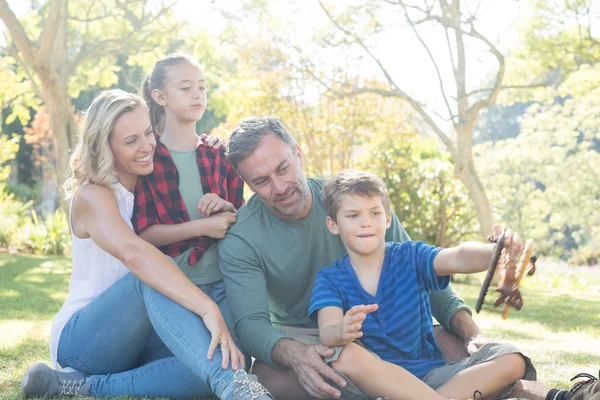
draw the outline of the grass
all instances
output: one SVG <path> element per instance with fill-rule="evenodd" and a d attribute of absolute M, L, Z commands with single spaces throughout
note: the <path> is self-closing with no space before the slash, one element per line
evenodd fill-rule
<path fill-rule="evenodd" d="M 490 340 L 510 342 L 521 348 L 523 352 L 532 358 L 538 370 L 538 379 L 551 386 L 569 388 L 568 379 L 581 371 L 596 375 L 600 366 L 600 268 L 572 267 L 561 264 L 539 262 L 537 276 L 524 280 L 523 287 L 525 306 L 520 312 L 512 310 L 507 320 L 502 320 L 499 314 L 487 307 L 474 318 Z M 27 368 L 40 360 L 49 362 L 48 342 L 52 318 L 60 308 L 67 295 L 71 261 L 63 257 L 41 257 L 0 254 L 0 361 L 0 399 L 19 399 L 19 382 Z M 474 307 L 483 276 L 467 276 L 452 285 L 470 307 Z M 488 301 L 495 297 L 488 294 Z"/>

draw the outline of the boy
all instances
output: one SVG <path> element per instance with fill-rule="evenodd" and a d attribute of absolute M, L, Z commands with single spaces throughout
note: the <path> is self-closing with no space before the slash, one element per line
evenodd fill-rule
<path fill-rule="evenodd" d="M 385 232 L 391 221 L 389 198 L 383 181 L 372 173 L 345 170 L 330 178 L 324 186 L 324 202 L 328 212 L 326 223 L 332 234 L 340 235 L 349 254 L 332 266 L 320 270 L 315 280 L 309 315 L 318 320 L 321 342 L 330 347 L 346 345 L 332 366 L 350 378 L 370 397 L 387 397 L 391 399 L 457 399 L 506 397 L 518 379 L 535 380 L 536 373 L 531 361 L 511 345 L 491 343 L 483 345 L 473 356 L 453 364 L 446 364 L 433 335 L 432 317 L 428 299 L 430 290 L 442 290 L 448 285 L 451 274 L 484 271 L 489 263 L 495 244 L 465 243 L 451 249 L 439 249 L 421 242 L 385 243 Z M 517 235 L 507 232 L 505 246 L 523 246 Z M 352 342 L 360 337 L 363 347 Z"/>

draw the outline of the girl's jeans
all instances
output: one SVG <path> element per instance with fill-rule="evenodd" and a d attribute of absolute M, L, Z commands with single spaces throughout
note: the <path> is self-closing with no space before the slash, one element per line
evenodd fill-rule
<path fill-rule="evenodd" d="M 63 329 L 58 346 L 58 362 L 64 368 L 69 366 L 90 376 L 85 381 L 93 386 L 89 395 L 100 397 L 124 396 L 194 398 L 221 397 L 225 388 L 232 382 L 234 374 L 230 366 L 226 371 L 221 368 L 222 356 L 219 346 L 211 360 L 206 359 L 211 335 L 200 317 L 159 293 L 129 273 L 115 283 L 89 304 L 73 315 Z M 232 335 L 233 327 L 222 281 L 199 286 L 219 307 Z"/>

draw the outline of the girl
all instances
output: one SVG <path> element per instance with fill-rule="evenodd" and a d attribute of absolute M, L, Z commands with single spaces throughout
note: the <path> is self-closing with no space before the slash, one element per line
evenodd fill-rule
<path fill-rule="evenodd" d="M 196 123 L 203 115 L 207 105 L 206 84 L 204 75 L 197 61 L 188 55 L 178 52 L 158 61 L 144 82 L 143 94 L 150 111 L 152 125 L 157 135 L 157 145 L 154 157 L 155 172 L 138 180 L 133 221 L 134 228 L 142 238 L 153 244 L 170 256 L 190 280 L 216 301 L 228 322 L 229 313 L 218 263 L 218 250 L 216 240 L 223 238 L 230 225 L 236 221 L 235 210 L 243 204 L 243 182 L 227 161 L 223 148 L 210 148 L 202 145 L 204 139 L 196 134 Z M 219 345 L 229 348 L 235 343 L 220 341 Z M 218 343 L 212 342 L 211 349 Z"/>
<path fill-rule="evenodd" d="M 180 398 L 217 396 L 224 399 L 253 398 L 270 398 L 259 384 L 249 378 L 238 366 L 242 356 L 234 345 L 207 352 L 209 342 L 222 343 L 232 342 L 231 336 L 217 304 L 188 279 L 170 259 L 134 233 L 130 221 L 134 205 L 133 192 L 139 175 L 147 175 L 153 171 L 152 159 L 156 145 L 146 105 L 141 97 L 118 90 L 110 90 L 102 93 L 94 100 L 85 115 L 78 144 L 70 160 L 72 175 L 65 186 L 70 205 L 73 268 L 67 300 L 53 322 L 51 337 L 51 358 L 56 371 L 41 363 L 31 368 L 22 380 L 21 390 L 25 396 L 85 396 L 104 397 L 125 396 L 176 397 Z M 227 369 L 229 358 L 232 362 L 231 369 Z"/>

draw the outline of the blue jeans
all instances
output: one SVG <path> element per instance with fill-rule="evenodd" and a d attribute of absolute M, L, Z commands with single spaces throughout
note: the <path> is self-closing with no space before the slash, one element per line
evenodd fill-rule
<path fill-rule="evenodd" d="M 71 367 L 88 375 L 86 382 L 92 385 L 90 396 L 109 397 L 132 395 L 136 396 L 190 398 L 222 397 L 225 387 L 229 393 L 234 374 L 230 366 L 226 371 L 221 368 L 222 355 L 219 347 L 211 360 L 206 359 L 211 335 L 200 317 L 159 293 L 131 274 L 127 274 L 116 282 L 88 305 L 73 315 L 63 329 L 59 340 L 57 360 L 62 367 Z M 198 287 L 218 304 L 231 333 L 233 328 L 222 281 Z"/>

